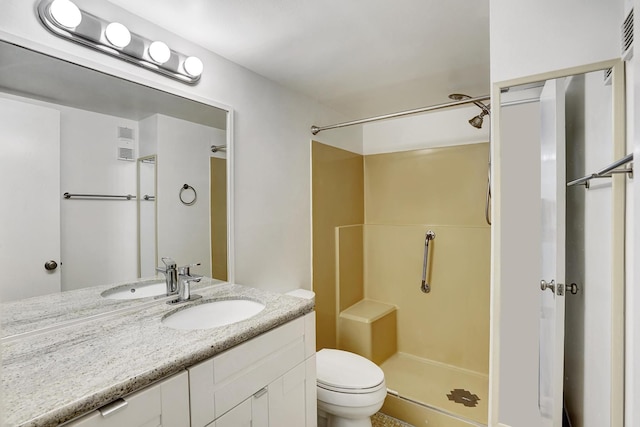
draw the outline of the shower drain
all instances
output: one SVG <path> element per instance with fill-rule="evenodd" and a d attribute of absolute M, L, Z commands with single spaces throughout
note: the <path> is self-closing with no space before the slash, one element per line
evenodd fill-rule
<path fill-rule="evenodd" d="M 469 391 L 462 389 L 453 389 L 447 396 L 449 400 L 462 404 L 467 407 L 476 407 L 480 398 L 475 394 L 473 394 Z"/>

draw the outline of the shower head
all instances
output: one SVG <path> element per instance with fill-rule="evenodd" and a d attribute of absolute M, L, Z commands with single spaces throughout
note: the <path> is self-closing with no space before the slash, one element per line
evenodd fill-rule
<path fill-rule="evenodd" d="M 490 114 L 490 106 L 478 101 L 472 102 L 483 111 L 478 115 L 469 120 L 469 123 L 474 127 L 478 129 L 482 128 L 483 121 L 483 117 Z M 463 94 L 454 93 L 449 95 L 449 98 L 456 101 L 460 101 L 473 98 L 467 95 Z"/>
<path fill-rule="evenodd" d="M 478 129 L 481 129 L 483 124 L 483 116 L 485 115 L 484 110 L 483 112 L 469 120 L 468 122 L 474 127 Z"/>

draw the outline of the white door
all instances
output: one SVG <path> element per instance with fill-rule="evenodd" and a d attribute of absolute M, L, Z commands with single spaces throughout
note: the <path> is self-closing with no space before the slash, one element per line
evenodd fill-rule
<path fill-rule="evenodd" d="M 566 187 L 565 164 L 565 86 L 564 79 L 547 81 L 540 96 L 541 140 L 541 272 L 541 289 L 539 358 L 539 407 L 546 426 L 562 427 L 563 398 L 564 333 L 565 255 L 565 197 Z"/>
<path fill-rule="evenodd" d="M 14 100 L 0 98 L 0 177 L 2 184 L 2 200 L 0 211 L 0 257 L 4 266 L 0 295 L 0 301 L 11 301 L 60 291 L 60 157 L 60 116 L 59 111 Z M 52 260 L 59 266 L 48 271 L 44 264 Z"/>

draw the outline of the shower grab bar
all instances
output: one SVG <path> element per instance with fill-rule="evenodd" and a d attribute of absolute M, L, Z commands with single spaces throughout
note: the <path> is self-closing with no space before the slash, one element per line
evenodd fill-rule
<path fill-rule="evenodd" d="M 108 199 L 118 199 L 129 200 L 136 199 L 136 196 L 130 194 L 124 195 L 108 195 L 86 194 L 73 194 L 66 192 L 62 195 L 64 199 L 78 198 L 101 199 L 103 198 Z"/>
<path fill-rule="evenodd" d="M 435 239 L 436 235 L 432 230 L 428 230 L 425 234 L 425 241 L 424 252 L 423 265 L 422 278 L 421 291 L 424 293 L 430 293 L 431 286 L 426 282 L 427 276 L 428 258 L 428 254 L 429 242 Z"/>
<path fill-rule="evenodd" d="M 632 178 L 633 176 L 633 168 L 632 166 L 628 168 L 616 170 L 617 168 L 633 161 L 633 153 L 631 153 L 613 163 L 594 173 L 575 180 L 571 181 L 567 183 L 567 187 L 573 186 L 575 185 L 584 184 L 587 189 L 589 188 L 589 180 L 597 178 L 608 178 L 617 173 L 629 173 Z"/>

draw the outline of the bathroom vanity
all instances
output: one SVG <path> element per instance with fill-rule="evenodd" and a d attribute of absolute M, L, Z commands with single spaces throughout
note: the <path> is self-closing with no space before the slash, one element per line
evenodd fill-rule
<path fill-rule="evenodd" d="M 315 339 L 315 315 L 312 301 L 227 283 L 201 287 L 193 291 L 203 297 L 198 301 L 177 306 L 166 305 L 166 298 L 133 301 L 111 313 L 97 310 L 98 314 L 52 327 L 3 337 L 2 342 L 2 386 L 5 426 L 52 426 L 66 423 L 71 426 L 203 426 L 229 427 L 245 426 L 313 426 L 316 422 Z M 164 325 L 163 319 L 189 305 L 229 299 L 257 301 L 266 307 L 255 316 L 232 324 L 206 329 L 179 330 Z M 74 299 L 74 291 L 62 294 Z M 29 299 L 19 304 L 29 305 Z"/>

